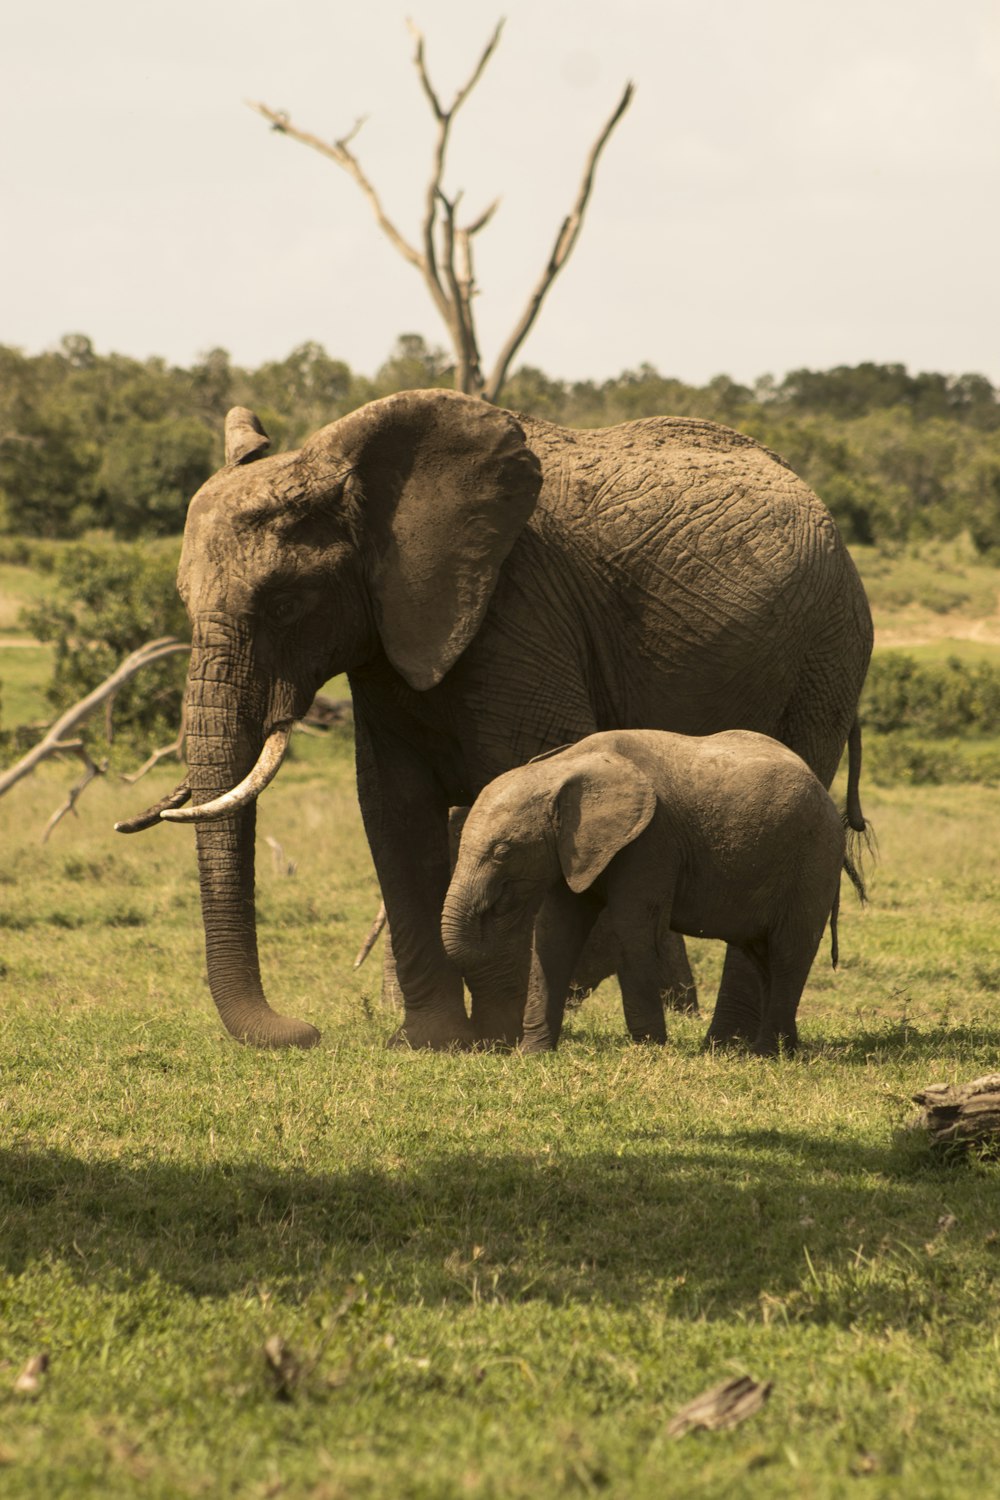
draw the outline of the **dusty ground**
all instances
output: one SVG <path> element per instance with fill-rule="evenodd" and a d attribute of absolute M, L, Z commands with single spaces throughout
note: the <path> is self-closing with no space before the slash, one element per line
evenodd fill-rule
<path fill-rule="evenodd" d="M 943 640 L 969 641 L 991 646 L 1000 646 L 1000 607 L 987 617 L 968 617 L 955 613 L 939 614 L 914 606 L 882 615 L 874 610 L 876 649 L 892 648 L 899 649 L 932 644 Z"/>

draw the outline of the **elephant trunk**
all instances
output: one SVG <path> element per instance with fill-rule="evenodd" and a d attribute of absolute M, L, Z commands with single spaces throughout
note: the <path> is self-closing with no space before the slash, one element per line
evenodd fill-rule
<path fill-rule="evenodd" d="M 441 924 L 442 940 L 448 957 L 466 976 L 481 969 L 488 956 L 489 947 L 487 918 L 466 900 L 454 894 L 454 885 L 446 897 L 442 911 Z"/>
<path fill-rule="evenodd" d="M 443 943 L 448 957 L 460 970 L 469 987 L 472 1000 L 472 1022 L 477 1042 L 515 1047 L 521 1039 L 531 953 L 531 920 L 498 925 L 493 914 L 481 914 L 450 893 L 443 908 L 441 927 Z"/>
<path fill-rule="evenodd" d="M 198 860 L 209 986 L 224 1025 L 238 1041 L 262 1047 L 313 1046 L 320 1034 L 312 1025 L 275 1013 L 265 998 L 260 974 L 256 933 L 254 888 L 256 807 L 255 802 L 197 827 Z M 231 661 L 223 669 L 219 651 L 195 644 L 188 682 L 188 747 L 189 781 L 195 806 L 227 794 L 247 773 L 259 752 L 261 734 L 250 729 L 228 677 Z"/>

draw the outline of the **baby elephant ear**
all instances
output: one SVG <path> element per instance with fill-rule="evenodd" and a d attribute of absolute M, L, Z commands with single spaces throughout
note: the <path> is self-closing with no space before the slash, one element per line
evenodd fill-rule
<path fill-rule="evenodd" d="M 258 457 L 270 446 L 270 440 L 255 413 L 246 407 L 233 407 L 227 414 L 225 421 L 225 459 L 227 466 L 247 463 Z"/>
<path fill-rule="evenodd" d="M 566 773 L 557 795 L 554 807 L 558 854 L 563 875 L 571 890 L 578 893 L 587 889 L 621 849 L 634 840 L 648 826 L 656 807 L 656 792 L 646 775 L 622 755 L 596 751 L 580 756 L 568 755 Z"/>

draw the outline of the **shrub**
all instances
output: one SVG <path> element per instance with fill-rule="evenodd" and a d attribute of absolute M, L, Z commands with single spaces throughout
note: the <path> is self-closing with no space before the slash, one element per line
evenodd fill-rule
<path fill-rule="evenodd" d="M 46 695 L 58 711 L 77 701 L 106 678 L 127 655 L 148 640 L 169 634 L 187 638 L 189 626 L 174 583 L 180 544 L 128 544 L 107 542 L 66 546 L 56 564 L 53 594 L 44 605 L 25 611 L 24 624 L 39 640 L 55 643 L 54 673 Z M 175 733 L 179 719 L 186 665 L 183 655 L 148 667 L 121 690 L 114 705 L 114 728 L 124 737 L 134 740 Z M 99 727 L 91 723 L 89 733 L 92 738 Z"/>
<path fill-rule="evenodd" d="M 872 735 L 866 740 L 864 757 L 865 777 L 876 785 L 936 785 L 961 783 L 996 784 L 1000 779 L 1000 746 L 994 741 L 979 742 L 955 739 L 926 739 L 904 732 Z"/>
<path fill-rule="evenodd" d="M 861 702 L 860 714 L 863 727 L 881 734 L 904 730 L 935 738 L 953 736 L 997 734 L 1000 730 L 1000 667 L 988 661 L 965 662 L 954 656 L 940 663 L 924 663 L 905 653 L 887 652 L 873 659 Z"/>

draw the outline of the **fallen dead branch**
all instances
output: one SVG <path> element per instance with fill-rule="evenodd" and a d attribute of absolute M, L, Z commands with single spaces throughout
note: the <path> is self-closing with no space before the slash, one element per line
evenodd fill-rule
<path fill-rule="evenodd" d="M 75 810 L 76 803 L 87 785 L 106 770 L 107 762 L 99 765 L 94 762 L 79 739 L 68 738 L 76 727 L 103 704 L 108 712 L 116 694 L 134 676 L 145 667 L 170 656 L 190 651 L 190 646 L 174 637 L 162 637 L 145 644 L 132 653 L 100 684 L 60 716 L 31 750 L 0 776 L 0 797 L 49 757 L 67 753 L 80 756 L 84 760 L 85 774 L 70 792 L 66 803 L 50 818 L 43 835 L 43 842 L 64 815 Z"/>
<path fill-rule="evenodd" d="M 71 812 L 76 816 L 76 802 L 90 783 L 99 776 L 106 774 L 109 759 L 103 758 L 100 763 L 95 763 L 81 740 L 64 744 L 62 748 L 65 752 L 73 751 L 79 755 L 85 765 L 84 774 L 71 788 L 64 804 L 53 813 L 48 822 L 42 836 L 42 842 L 45 843 L 54 829 L 64 816 Z"/>
<path fill-rule="evenodd" d="M 179 761 L 182 756 L 183 745 L 186 734 L 186 700 L 182 705 L 180 723 L 177 736 L 172 742 L 153 751 L 144 763 L 133 773 L 123 774 L 122 779 L 129 784 L 134 784 L 164 759 L 171 755 Z"/>
<path fill-rule="evenodd" d="M 384 901 L 382 901 L 375 918 L 354 960 L 353 968 L 358 969 L 365 961 L 379 937 L 386 923 L 386 909 Z"/>

